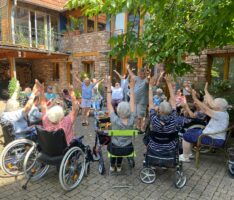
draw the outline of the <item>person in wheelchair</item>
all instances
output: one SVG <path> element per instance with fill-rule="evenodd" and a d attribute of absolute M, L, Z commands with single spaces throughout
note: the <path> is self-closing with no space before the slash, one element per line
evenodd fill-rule
<path fill-rule="evenodd" d="M 35 128 L 28 125 L 27 116 L 32 107 L 35 96 L 38 94 L 39 90 L 39 84 L 38 80 L 35 80 L 35 84 L 29 99 L 26 104 L 23 108 L 20 108 L 20 104 L 18 100 L 17 102 L 17 97 L 20 89 L 20 85 L 18 81 L 17 80 L 17 85 L 15 90 L 12 96 L 7 102 L 5 110 L 2 114 L 1 117 L 1 121 L 4 122 L 8 122 L 12 124 L 13 128 L 13 134 L 14 134 L 16 138 L 22 136 L 23 136 L 28 133 L 35 132 Z"/>
<path fill-rule="evenodd" d="M 176 139 L 178 135 L 178 130 L 182 128 L 183 124 L 183 120 L 177 120 L 176 102 L 174 93 L 172 85 L 172 77 L 168 73 L 165 78 L 169 91 L 170 97 L 169 102 L 165 101 L 161 102 L 158 106 L 154 106 L 153 99 L 152 87 L 153 79 L 151 78 L 149 89 L 149 104 L 150 120 L 150 124 L 151 130 L 149 134 L 144 136 L 144 142 L 147 147 L 147 153 L 155 155 L 164 155 L 165 152 L 175 152 L 176 147 L 177 143 Z"/>
<path fill-rule="evenodd" d="M 65 134 L 67 144 L 69 145 L 72 140 L 74 137 L 74 133 L 73 126 L 77 117 L 77 115 L 79 108 L 79 103 L 76 99 L 74 91 L 73 86 L 70 86 L 69 90 L 72 100 L 72 111 L 66 116 L 65 116 L 63 107 L 59 105 L 55 105 L 48 109 L 47 106 L 46 99 L 44 93 L 44 87 L 45 86 L 41 85 L 41 93 L 40 91 L 41 97 L 42 121 L 43 125 L 43 126 L 46 131 L 55 131 L 59 129 L 63 129 Z"/>
<path fill-rule="evenodd" d="M 207 88 L 208 86 L 206 82 L 205 91 L 205 97 L 204 97 L 206 101 L 205 103 L 201 102 L 197 97 L 196 92 L 195 90 L 192 90 L 192 97 L 194 101 L 199 107 L 203 112 L 211 118 L 209 122 L 206 126 L 204 130 L 198 128 L 194 129 L 189 129 L 183 136 L 183 154 L 180 155 L 180 160 L 184 162 L 190 162 L 190 158 L 192 157 L 191 151 L 193 144 L 197 143 L 198 137 L 202 134 L 210 134 L 218 132 L 221 132 L 221 133 L 212 136 L 203 138 L 201 142 L 203 143 L 201 144 L 210 144 L 214 141 L 214 146 L 221 146 L 224 144 L 226 136 L 226 132 L 222 132 L 224 130 L 228 127 L 229 123 L 229 115 L 227 111 L 228 105 L 227 101 L 223 98 L 219 98 L 213 99 L 213 98 L 209 93 Z"/>
<path fill-rule="evenodd" d="M 112 105 L 111 88 L 111 82 L 110 77 L 108 77 L 107 84 L 107 105 L 108 111 L 110 115 L 110 119 L 112 126 L 112 130 L 132 130 L 133 128 L 134 123 L 135 119 L 134 112 L 134 94 L 133 90 L 134 86 L 134 80 L 131 80 L 130 85 L 130 102 L 120 102 L 117 107 L 117 114 L 116 114 Z M 124 156 L 128 155 L 132 153 L 134 149 L 133 150 L 132 138 L 130 137 L 112 137 L 112 144 L 109 144 L 107 148 L 109 152 L 113 155 L 118 156 Z M 120 172 L 122 168 L 121 167 L 123 157 L 112 157 L 110 160 L 111 165 L 110 166 L 110 172 L 117 170 L 117 172 Z"/>

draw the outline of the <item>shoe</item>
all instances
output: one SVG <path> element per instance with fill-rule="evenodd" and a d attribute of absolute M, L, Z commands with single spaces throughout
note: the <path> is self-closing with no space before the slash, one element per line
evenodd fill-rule
<path fill-rule="evenodd" d="M 191 153 L 189 156 L 189 159 L 194 159 L 195 158 L 194 154 Z"/>
<path fill-rule="evenodd" d="M 121 172 L 122 168 L 121 167 L 117 167 L 117 172 Z"/>
<path fill-rule="evenodd" d="M 115 167 L 110 166 L 110 172 L 114 172 L 115 171 Z"/>
<path fill-rule="evenodd" d="M 189 158 L 185 158 L 183 154 L 182 154 L 180 155 L 179 156 L 179 161 L 186 162 L 190 162 L 190 159 Z"/>

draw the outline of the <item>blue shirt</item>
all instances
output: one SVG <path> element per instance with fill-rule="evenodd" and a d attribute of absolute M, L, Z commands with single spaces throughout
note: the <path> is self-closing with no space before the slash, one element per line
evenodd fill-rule
<path fill-rule="evenodd" d="M 20 132 L 26 131 L 30 129 L 28 126 L 28 125 L 25 114 L 22 109 L 19 110 L 10 112 L 4 112 L 2 116 L 3 119 L 11 122 L 13 126 L 14 130 L 14 131 L 16 134 Z"/>
<path fill-rule="evenodd" d="M 93 84 L 88 85 L 90 86 L 86 86 L 85 83 L 82 83 L 82 98 L 85 99 L 91 100 L 92 96 L 92 90 L 95 85 Z"/>
<path fill-rule="evenodd" d="M 45 93 L 45 96 L 47 100 L 55 99 L 56 98 L 56 94 L 52 93 Z"/>

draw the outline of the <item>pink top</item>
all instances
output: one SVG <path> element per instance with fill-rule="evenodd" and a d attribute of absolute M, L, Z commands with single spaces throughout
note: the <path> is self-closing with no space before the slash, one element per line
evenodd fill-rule
<path fill-rule="evenodd" d="M 48 131 L 55 131 L 62 128 L 64 131 L 66 139 L 67 145 L 69 145 L 71 141 L 74 137 L 74 132 L 73 127 L 74 119 L 73 121 L 70 115 L 65 116 L 58 124 L 54 124 L 49 121 L 47 116 L 44 112 L 42 117 L 43 127 Z"/>

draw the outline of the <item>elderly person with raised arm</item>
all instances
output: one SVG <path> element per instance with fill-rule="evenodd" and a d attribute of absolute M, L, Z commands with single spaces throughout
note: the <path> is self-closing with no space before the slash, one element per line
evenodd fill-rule
<path fill-rule="evenodd" d="M 39 90 L 39 83 L 36 79 L 35 81 L 35 84 L 33 88 L 32 92 L 29 99 L 26 104 L 23 108 L 20 108 L 20 105 L 18 101 L 17 102 L 17 97 L 19 92 L 20 86 L 18 80 L 17 83 L 16 90 L 15 90 L 13 95 L 12 96 L 7 102 L 5 110 L 5 112 L 3 112 L 1 116 L 1 120 L 10 122 L 13 126 L 14 132 L 17 138 L 17 134 L 19 134 L 23 132 L 29 132 L 34 130 L 34 128 L 28 126 L 27 117 L 27 116 L 33 105 L 33 102 L 36 95 L 38 94 Z"/>
<path fill-rule="evenodd" d="M 133 129 L 134 121 L 135 118 L 134 113 L 134 97 L 133 99 L 134 94 L 133 90 L 134 86 L 134 81 L 135 80 L 131 81 L 130 88 L 130 101 L 129 103 L 124 101 L 118 104 L 117 111 L 117 115 L 114 111 L 111 101 L 111 81 L 109 76 L 107 83 L 107 103 L 108 111 L 110 115 L 110 118 L 112 126 L 112 130 L 129 130 Z M 108 152 L 109 150 L 111 154 L 118 156 L 123 156 L 131 154 L 133 151 L 132 137 L 113 137 L 112 140 L 112 147 L 114 148 L 110 148 L 110 144 L 108 147 Z M 115 168 L 119 173 L 121 171 L 122 157 L 118 157 L 116 158 L 111 158 L 110 162 L 111 162 L 110 170 L 111 172 L 115 171 Z"/>
<path fill-rule="evenodd" d="M 148 102 L 148 91 L 149 83 L 145 69 L 143 67 L 139 72 L 137 77 L 134 73 L 133 73 L 129 67 L 128 63 L 126 67 L 130 75 L 130 78 L 134 80 L 135 80 L 134 92 L 135 108 L 136 115 L 137 119 L 137 129 L 139 130 L 139 134 L 143 134 L 145 130 L 144 131 L 145 127 L 144 121 L 146 114 Z"/>
<path fill-rule="evenodd" d="M 100 83 L 103 79 L 100 80 L 95 82 L 96 83 L 91 83 L 89 78 L 87 77 L 85 78 L 83 82 L 79 79 L 78 74 L 77 72 L 75 78 L 77 82 L 81 85 L 82 91 L 82 100 L 81 104 L 82 112 L 82 125 L 84 126 L 88 126 L 88 118 L 90 110 L 92 103 L 92 91 L 95 86 Z"/>
<path fill-rule="evenodd" d="M 150 118 L 151 130 L 150 135 L 149 135 L 147 140 L 144 141 L 147 146 L 149 152 L 154 153 L 162 153 L 165 151 L 171 151 L 175 150 L 176 146 L 176 140 L 175 140 L 178 134 L 178 130 L 183 126 L 182 122 L 179 122 L 177 119 L 176 105 L 175 96 L 172 85 L 172 79 L 171 75 L 166 75 L 165 78 L 169 91 L 170 97 L 169 102 L 165 101 L 161 102 L 158 106 L 154 106 L 153 99 L 152 88 L 152 84 L 150 84 L 149 89 L 149 104 Z"/>
<path fill-rule="evenodd" d="M 115 69 L 114 71 L 119 78 L 120 78 L 121 82 L 121 87 L 123 90 L 123 100 L 125 101 L 129 101 L 128 95 L 129 89 L 128 90 L 129 80 L 129 76 L 123 75 L 123 76 L 119 74 L 119 71 L 118 73 Z"/>
<path fill-rule="evenodd" d="M 203 112 L 211 118 L 208 124 L 205 128 L 204 130 L 200 129 L 190 129 L 184 134 L 183 139 L 183 154 L 180 155 L 179 159 L 184 162 L 190 162 L 190 158 L 192 158 L 193 157 L 191 149 L 192 149 L 193 144 L 197 143 L 198 137 L 202 134 L 211 134 L 209 137 L 205 137 L 201 140 L 202 144 L 211 144 L 213 140 L 214 147 L 215 146 L 221 146 L 223 145 L 225 141 L 226 135 L 225 129 L 228 127 L 229 123 L 229 115 L 227 112 L 228 105 L 227 101 L 223 98 L 219 98 L 213 99 L 211 95 L 209 93 L 207 89 L 207 85 L 206 83 L 205 92 L 205 98 L 209 101 L 209 105 L 200 101 L 197 97 L 195 90 L 192 90 L 192 97 L 194 101 L 201 110 Z M 222 133 L 211 135 L 213 134 L 213 133 L 220 132 Z"/>
<path fill-rule="evenodd" d="M 76 99 L 74 91 L 72 86 L 70 86 L 69 90 L 72 100 L 72 111 L 66 116 L 64 116 L 64 111 L 62 107 L 58 105 L 53 106 L 48 109 L 46 103 L 46 99 L 44 94 L 45 93 L 41 92 L 41 103 L 42 115 L 42 119 L 43 127 L 48 131 L 55 131 L 59 129 L 63 129 L 65 134 L 67 144 L 69 145 L 71 141 L 74 137 L 74 133 L 73 126 L 76 120 L 79 107 L 79 103 Z M 44 90 L 43 86 L 42 84 L 41 90 L 43 91 Z"/>

